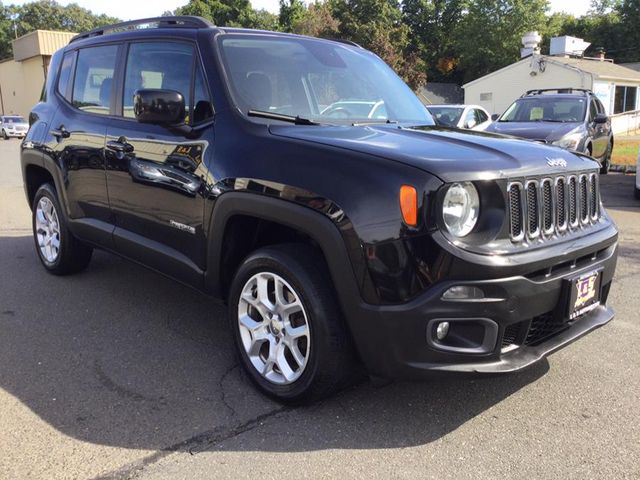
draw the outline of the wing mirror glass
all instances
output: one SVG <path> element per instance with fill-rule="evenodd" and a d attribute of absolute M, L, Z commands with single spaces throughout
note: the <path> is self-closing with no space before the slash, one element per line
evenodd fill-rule
<path fill-rule="evenodd" d="M 603 124 L 607 122 L 608 121 L 608 117 L 606 114 L 602 113 L 598 113 L 595 118 L 594 121 L 596 124 Z"/>
<path fill-rule="evenodd" d="M 153 124 L 168 126 L 175 126 L 183 123 L 185 116 L 185 101 L 182 94 L 174 90 L 154 89 L 141 89 L 134 92 L 134 111 L 135 117 L 139 122 Z"/>

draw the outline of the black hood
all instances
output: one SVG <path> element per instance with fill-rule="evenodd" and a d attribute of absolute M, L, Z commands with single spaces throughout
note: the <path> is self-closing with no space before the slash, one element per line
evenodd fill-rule
<path fill-rule="evenodd" d="M 598 168 L 597 163 L 587 157 L 580 156 L 559 148 L 528 141 L 474 131 L 465 131 L 440 127 L 423 127 L 403 128 L 396 125 L 370 126 L 290 126 L 270 125 L 270 131 L 274 135 L 324 144 L 369 154 L 401 162 L 431 173 L 446 182 L 469 180 L 483 180 L 520 177 L 559 173 Z M 566 168 L 561 166 L 562 162 L 554 162 L 555 166 L 549 166 L 549 160 L 565 159 Z"/>
<path fill-rule="evenodd" d="M 557 141 L 569 132 L 582 124 L 579 122 L 542 122 L 493 122 L 485 131 L 515 136 L 528 139 L 532 139 L 550 142 Z"/>

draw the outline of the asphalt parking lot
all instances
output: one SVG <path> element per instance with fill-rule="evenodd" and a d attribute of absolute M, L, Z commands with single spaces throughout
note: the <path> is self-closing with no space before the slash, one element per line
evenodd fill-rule
<path fill-rule="evenodd" d="M 633 177 L 613 174 L 602 178 L 604 202 L 620 228 L 620 257 L 610 300 L 618 315 L 613 322 L 523 372 L 501 376 L 444 379 L 418 383 L 394 383 L 378 389 L 366 382 L 319 404 L 303 408 L 284 408 L 258 395 L 236 364 L 223 307 L 203 296 L 141 267 L 97 251 L 89 268 L 80 275 L 62 278 L 46 274 L 37 261 L 31 236 L 30 217 L 22 189 L 18 157 L 19 141 L 0 142 L 0 478 L 140 478 L 145 479 L 194 478 L 283 478 L 584 479 L 640 479 L 640 248 L 640 201 L 633 199 Z"/>

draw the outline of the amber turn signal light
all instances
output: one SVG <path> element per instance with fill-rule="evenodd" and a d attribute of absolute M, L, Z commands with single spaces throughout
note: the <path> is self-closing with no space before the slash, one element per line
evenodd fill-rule
<path fill-rule="evenodd" d="M 400 205 L 404 223 L 410 226 L 417 226 L 417 212 L 418 208 L 417 201 L 417 191 L 413 186 L 403 185 L 400 189 Z"/>

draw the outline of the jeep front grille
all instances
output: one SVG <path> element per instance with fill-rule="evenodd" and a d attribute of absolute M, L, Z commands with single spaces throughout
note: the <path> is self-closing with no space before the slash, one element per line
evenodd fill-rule
<path fill-rule="evenodd" d="M 509 229 L 511 239 L 516 242 L 540 237 L 545 238 L 558 234 L 586 227 L 598 220 L 600 215 L 600 194 L 597 173 L 584 173 L 575 175 L 548 177 L 540 179 L 530 179 L 523 182 L 513 182 L 509 183 L 507 192 Z"/>

